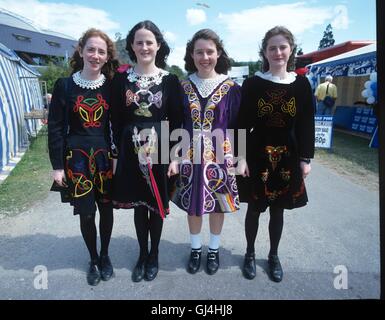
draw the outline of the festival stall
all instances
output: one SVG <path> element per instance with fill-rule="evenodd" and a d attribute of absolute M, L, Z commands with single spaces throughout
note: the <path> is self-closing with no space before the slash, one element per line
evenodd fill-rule
<path fill-rule="evenodd" d="M 372 137 L 375 131 L 377 124 L 374 108 L 377 102 L 377 70 L 376 43 L 317 62 L 307 66 L 309 70 L 307 76 L 313 88 L 314 88 L 329 74 L 333 76 L 333 83 L 338 87 L 338 97 L 336 101 L 333 119 L 333 126 L 347 130 L 352 133 L 356 133 L 368 138 Z"/>

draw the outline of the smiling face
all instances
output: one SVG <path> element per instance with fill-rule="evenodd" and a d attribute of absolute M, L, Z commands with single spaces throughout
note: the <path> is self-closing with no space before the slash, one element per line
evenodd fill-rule
<path fill-rule="evenodd" d="M 194 62 L 194 64 L 198 71 L 197 73 L 199 77 L 204 78 L 210 78 L 216 76 L 215 68 L 218 59 L 221 53 L 217 51 L 216 45 L 213 40 L 199 39 L 195 41 L 193 52 L 192 52 L 191 56 Z"/>
<path fill-rule="evenodd" d="M 156 55 L 161 45 L 157 43 L 155 36 L 152 32 L 143 28 L 136 31 L 133 43 L 131 45 L 133 51 L 134 51 L 138 64 L 146 65 L 155 64 Z"/>
<path fill-rule="evenodd" d="M 85 46 L 81 50 L 79 53 L 81 58 L 82 56 L 84 65 L 83 70 L 84 71 L 89 74 L 96 74 L 100 73 L 103 66 L 108 59 L 107 48 L 107 44 L 99 35 L 94 37 L 90 37 L 86 42 Z"/>
<path fill-rule="evenodd" d="M 284 36 L 279 34 L 272 37 L 268 40 L 266 49 L 264 52 L 264 54 L 269 63 L 269 71 L 287 70 L 287 65 L 292 52 L 289 42 Z"/>

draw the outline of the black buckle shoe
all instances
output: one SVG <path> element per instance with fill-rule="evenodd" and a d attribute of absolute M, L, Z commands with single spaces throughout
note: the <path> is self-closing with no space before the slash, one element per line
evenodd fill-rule
<path fill-rule="evenodd" d="M 201 248 L 199 249 L 192 249 L 191 251 L 190 258 L 188 263 L 187 270 L 189 273 L 194 274 L 199 270 L 201 262 Z"/>
<path fill-rule="evenodd" d="M 254 279 L 256 275 L 255 252 L 250 254 L 245 254 L 243 269 L 242 269 L 244 277 L 247 279 Z"/>
<path fill-rule="evenodd" d="M 87 271 L 87 280 L 88 284 L 92 286 L 96 286 L 100 281 L 100 273 L 98 269 L 98 260 L 93 260 L 89 262 L 89 267 Z"/>
<path fill-rule="evenodd" d="M 110 259 L 108 255 L 104 255 L 100 256 L 100 270 L 101 278 L 103 281 L 107 281 L 111 279 L 114 276 L 113 267 L 111 263 Z"/>
<path fill-rule="evenodd" d="M 145 265 L 144 279 L 147 281 L 151 281 L 155 279 L 157 275 L 158 271 L 158 260 L 157 256 L 156 258 L 149 257 L 146 264 Z"/>
<path fill-rule="evenodd" d="M 277 255 L 270 255 L 268 258 L 269 273 L 272 280 L 276 282 L 278 282 L 282 281 L 283 275 L 283 271 L 281 266 L 280 261 Z"/>
<path fill-rule="evenodd" d="M 131 277 L 133 282 L 139 282 L 144 278 L 145 268 L 145 259 L 142 259 L 140 257 L 136 264 L 132 273 L 132 275 Z"/>
<path fill-rule="evenodd" d="M 210 275 L 212 275 L 216 273 L 219 267 L 219 252 L 217 251 L 210 251 L 210 249 L 207 255 L 207 273 Z"/>

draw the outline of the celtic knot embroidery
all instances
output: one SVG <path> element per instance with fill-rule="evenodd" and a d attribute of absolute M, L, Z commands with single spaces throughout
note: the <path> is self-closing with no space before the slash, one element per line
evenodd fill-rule
<path fill-rule="evenodd" d="M 103 98 L 101 94 L 97 94 L 97 98 L 84 98 L 84 96 L 78 96 L 76 102 L 74 106 L 73 111 L 77 113 L 77 111 L 84 122 L 83 125 L 85 128 L 92 127 L 100 127 L 102 123 L 98 120 L 102 117 L 104 110 L 109 110 L 109 106 Z"/>
<path fill-rule="evenodd" d="M 296 113 L 296 104 L 295 97 L 292 97 L 288 102 L 284 98 L 286 92 L 285 90 L 281 90 L 273 90 L 266 93 L 270 98 L 266 101 L 262 98 L 259 99 L 257 103 L 257 108 L 258 112 L 257 113 L 258 117 L 262 117 L 268 114 L 272 114 L 274 110 L 274 106 L 280 107 L 283 113 L 287 113 L 291 116 L 294 117 Z M 275 122 L 277 121 L 272 121 Z"/>
<path fill-rule="evenodd" d="M 271 146 L 267 146 L 266 145 L 265 150 L 268 155 L 269 160 L 272 164 L 272 167 L 273 171 L 274 171 L 278 162 L 281 161 L 282 154 L 287 153 L 288 151 L 286 146 L 279 146 L 275 147 Z"/>

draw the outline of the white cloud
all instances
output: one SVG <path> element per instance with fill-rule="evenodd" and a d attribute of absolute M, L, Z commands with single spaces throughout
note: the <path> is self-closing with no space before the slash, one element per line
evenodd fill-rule
<path fill-rule="evenodd" d="M 167 60 L 167 64 L 171 66 L 171 65 L 175 65 L 179 66 L 183 71 L 184 69 L 184 64 L 185 48 L 186 50 L 185 46 L 178 46 L 176 47 L 171 49 L 171 52 Z"/>
<path fill-rule="evenodd" d="M 348 11 L 347 7 L 342 5 L 339 5 L 334 8 L 334 14 L 336 15 L 333 21 L 332 22 L 332 27 L 338 30 L 339 29 L 348 29 L 349 24 Z"/>
<path fill-rule="evenodd" d="M 170 43 L 175 43 L 176 39 L 177 39 L 177 35 L 172 32 L 168 31 L 167 31 L 163 33 L 165 40 Z"/>
<path fill-rule="evenodd" d="M 322 29 L 328 19 L 333 16 L 332 8 L 324 7 L 309 6 L 306 2 L 298 2 L 293 4 L 271 5 L 267 5 L 230 14 L 225 14 L 219 13 L 218 18 L 219 22 L 225 26 L 226 32 L 222 33 L 226 47 L 226 49 L 231 57 L 239 61 L 257 60 L 260 57 L 258 53 L 262 39 L 267 30 L 277 25 L 282 25 L 288 28 L 294 34 L 297 39 L 301 39 L 307 33 L 311 32 L 311 28 L 320 27 L 320 35 L 322 35 Z"/>
<path fill-rule="evenodd" d="M 205 11 L 200 9 L 188 9 L 186 13 L 186 18 L 187 20 L 190 25 L 197 25 L 202 23 L 206 21 L 207 18 L 206 15 Z"/>
<path fill-rule="evenodd" d="M 119 24 L 113 21 L 105 11 L 84 6 L 75 4 L 53 3 L 44 3 L 37 0 L 14 1 L 10 0 L 0 0 L 0 7 L 4 8 L 10 11 L 20 15 L 32 21 L 42 27 L 53 31 L 60 32 L 78 39 L 86 29 L 93 27 L 100 28 L 111 36 L 114 41 L 114 30 L 119 29 Z"/>

